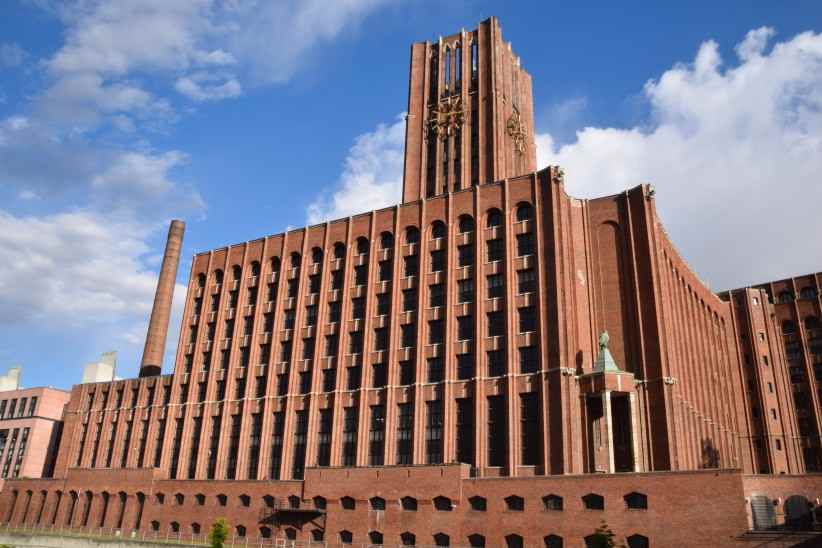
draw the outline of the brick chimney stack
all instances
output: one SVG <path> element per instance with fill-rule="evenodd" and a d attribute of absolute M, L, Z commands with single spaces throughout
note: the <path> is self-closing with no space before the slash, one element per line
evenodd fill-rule
<path fill-rule="evenodd" d="M 169 231 L 148 328 L 139 376 L 144 377 L 160 375 L 164 353 L 179 262 L 185 227 L 185 222 L 178 220 L 172 220 Z"/>

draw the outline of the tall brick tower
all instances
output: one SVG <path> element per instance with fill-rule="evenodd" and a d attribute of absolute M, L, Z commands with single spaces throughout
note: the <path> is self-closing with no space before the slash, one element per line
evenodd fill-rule
<path fill-rule="evenodd" d="M 536 154 L 533 136 L 533 104 L 531 76 L 520 67 L 520 60 L 513 52 L 510 44 L 503 41 L 498 20 L 493 17 L 483 21 L 474 31 L 465 31 L 443 38 L 434 43 L 426 42 L 412 44 L 409 86 L 408 120 L 406 130 L 403 202 L 408 202 L 536 171 Z"/>

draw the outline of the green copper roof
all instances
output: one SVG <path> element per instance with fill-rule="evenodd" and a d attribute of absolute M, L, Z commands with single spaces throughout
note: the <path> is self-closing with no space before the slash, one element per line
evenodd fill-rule
<path fill-rule="evenodd" d="M 594 372 L 621 372 L 608 348 L 609 338 L 607 331 L 605 331 L 600 335 L 599 342 L 599 353 L 594 365 Z"/>

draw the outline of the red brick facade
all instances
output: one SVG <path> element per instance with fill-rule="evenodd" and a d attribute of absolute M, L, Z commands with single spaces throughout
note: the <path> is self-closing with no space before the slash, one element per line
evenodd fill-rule
<path fill-rule="evenodd" d="M 174 374 L 75 386 L 65 414 L 65 431 L 52 481 L 15 481 L 0 496 L 5 521 L 197 532 L 222 514 L 245 536 L 283 535 L 375 544 L 507 546 L 577 545 L 605 519 L 627 545 L 732 545 L 749 526 L 745 496 L 783 497 L 805 471 L 808 445 L 800 435 L 780 331 L 765 293 L 748 289 L 725 301 L 709 291 L 676 252 L 657 217 L 653 188 L 643 185 L 613 196 L 581 201 L 565 194 L 562 170 L 554 166 L 535 173 L 531 84 L 492 18 L 474 31 L 413 46 L 403 204 L 202 253 L 194 256 Z M 805 497 L 819 504 L 819 477 L 803 476 Z M 746 355 L 767 357 L 769 369 L 751 375 Z M 742 473 L 791 474 L 761 484 Z"/>

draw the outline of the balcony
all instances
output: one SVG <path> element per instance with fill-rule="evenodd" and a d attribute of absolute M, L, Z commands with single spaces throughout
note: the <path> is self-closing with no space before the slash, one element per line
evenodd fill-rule
<path fill-rule="evenodd" d="M 233 280 L 231 283 L 231 291 L 235 291 L 239 290 L 240 286 L 240 280 Z"/>
<path fill-rule="evenodd" d="M 214 341 L 208 340 L 207 340 L 203 342 L 203 352 L 209 352 L 212 350 L 213 342 Z"/>
<path fill-rule="evenodd" d="M 225 319 L 227 320 L 231 320 L 235 318 L 236 312 L 235 308 L 227 308 L 226 310 Z"/>
<path fill-rule="evenodd" d="M 231 343 L 232 339 L 230 338 L 226 338 L 221 341 L 220 348 L 222 350 L 229 350 L 231 346 Z"/>
<path fill-rule="evenodd" d="M 251 276 L 248 278 L 248 282 L 247 286 L 250 288 L 256 287 L 258 283 L 258 276 Z"/>
<path fill-rule="evenodd" d="M 277 283 L 279 276 L 279 272 L 272 272 L 268 275 L 267 279 L 268 283 L 274 284 Z"/>

